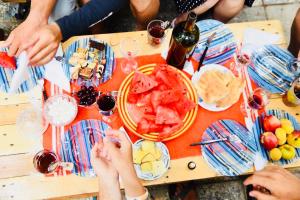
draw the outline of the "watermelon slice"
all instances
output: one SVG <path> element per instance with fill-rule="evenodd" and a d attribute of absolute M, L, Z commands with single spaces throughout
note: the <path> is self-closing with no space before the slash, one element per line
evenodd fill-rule
<path fill-rule="evenodd" d="M 161 103 L 161 94 L 160 96 L 161 91 L 158 91 L 154 90 L 155 91 L 152 91 L 151 97 L 151 101 L 152 107 L 155 109 L 153 110 L 157 110 L 157 108 Z"/>
<path fill-rule="evenodd" d="M 158 106 L 157 110 L 156 111 L 156 119 L 155 123 L 158 124 L 177 124 L 181 122 L 181 120 L 178 113 L 174 110 L 170 108 L 161 106 Z"/>
<path fill-rule="evenodd" d="M 9 68 L 13 70 L 17 69 L 16 68 L 16 61 L 14 57 L 12 57 L 8 56 L 7 52 L 0 52 L 0 66 L 1 66 L 5 68 Z"/>
<path fill-rule="evenodd" d="M 143 134 L 153 132 L 161 132 L 163 130 L 164 126 L 162 125 L 155 124 L 155 122 L 150 120 L 148 120 L 144 118 L 138 123 L 137 128 L 137 130 L 138 132 Z"/>
<path fill-rule="evenodd" d="M 155 80 L 148 76 L 138 71 L 136 71 L 133 78 L 131 85 L 131 88 L 130 93 L 135 94 L 139 94 L 150 90 L 158 85 L 158 84 Z"/>
<path fill-rule="evenodd" d="M 189 100 L 185 95 L 182 99 L 181 97 L 179 104 L 178 102 L 169 104 L 170 109 L 171 108 L 175 108 L 179 115 L 180 115 L 181 119 L 183 119 L 187 113 L 191 110 L 195 108 L 196 104 L 193 101 Z"/>
<path fill-rule="evenodd" d="M 182 98 L 182 94 L 181 90 L 176 90 L 170 89 L 172 90 L 168 90 L 162 91 L 160 93 L 160 98 L 161 104 L 167 104 L 179 101 Z"/>
<path fill-rule="evenodd" d="M 145 93 L 140 94 L 140 95 L 136 103 L 136 105 L 140 107 L 143 106 L 151 106 L 151 93 L 147 92 Z"/>

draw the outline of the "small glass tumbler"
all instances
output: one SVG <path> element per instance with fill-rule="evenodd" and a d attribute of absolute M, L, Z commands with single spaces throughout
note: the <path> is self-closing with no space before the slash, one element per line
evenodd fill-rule
<path fill-rule="evenodd" d="M 106 92 L 100 93 L 99 98 L 98 96 L 97 102 L 99 110 L 100 113 L 105 116 L 109 116 L 113 115 L 117 107 L 117 101 L 118 91 L 109 91 L 111 92 Z"/>
<path fill-rule="evenodd" d="M 269 102 L 269 98 L 270 94 L 268 92 L 261 88 L 256 88 L 250 95 L 248 99 L 248 105 L 253 109 L 258 109 L 256 110 L 264 109 L 265 107 Z"/>
<path fill-rule="evenodd" d="M 153 20 L 148 24 L 147 29 L 148 41 L 150 45 L 156 46 L 162 44 L 165 38 L 165 33 L 164 22 L 161 20 Z"/>
<path fill-rule="evenodd" d="M 291 88 L 286 92 L 286 93 L 283 97 L 283 102 L 288 106 L 294 107 L 295 106 L 299 106 L 300 104 L 300 76 L 293 81 Z"/>

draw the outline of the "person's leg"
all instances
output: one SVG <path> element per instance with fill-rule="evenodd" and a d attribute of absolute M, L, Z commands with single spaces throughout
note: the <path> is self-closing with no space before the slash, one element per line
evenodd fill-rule
<path fill-rule="evenodd" d="M 244 6 L 245 0 L 221 0 L 221 1 L 217 3 L 213 9 L 213 18 L 220 21 L 224 23 L 226 23 L 235 16 L 242 10 Z"/>
<path fill-rule="evenodd" d="M 288 50 L 296 57 L 297 57 L 300 50 L 300 9 L 298 9 L 297 13 L 292 25 L 291 30 L 291 34 L 290 43 L 288 47 Z"/>
<path fill-rule="evenodd" d="M 146 26 L 148 22 L 155 18 L 159 10 L 160 2 L 160 0 L 130 0 L 130 6 L 133 14 L 137 21 L 137 29 L 140 30 L 145 29 Z"/>

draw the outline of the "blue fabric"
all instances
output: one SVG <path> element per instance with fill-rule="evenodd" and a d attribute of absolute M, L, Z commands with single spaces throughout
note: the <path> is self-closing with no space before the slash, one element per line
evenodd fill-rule
<path fill-rule="evenodd" d="M 60 28 L 62 33 L 63 39 L 63 40 L 67 40 L 69 38 L 73 36 L 82 34 L 83 33 L 92 25 L 100 21 L 100 20 L 104 20 L 107 17 L 118 11 L 124 6 L 127 1 L 128 0 L 91 0 L 91 1 L 70 15 L 64 17 L 56 21 Z"/>

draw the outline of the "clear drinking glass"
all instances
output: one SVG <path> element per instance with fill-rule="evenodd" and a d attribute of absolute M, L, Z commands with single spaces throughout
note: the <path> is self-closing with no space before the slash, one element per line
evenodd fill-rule
<path fill-rule="evenodd" d="M 165 36 L 165 32 L 164 21 L 160 20 L 153 20 L 148 24 L 147 29 L 148 43 L 154 46 L 159 45 L 164 41 Z"/>
<path fill-rule="evenodd" d="M 124 57 L 123 62 L 122 60 L 121 67 L 122 71 L 126 74 L 128 74 L 133 71 L 138 67 L 138 64 L 136 60 L 136 57 L 139 51 L 139 44 L 137 40 L 133 38 L 129 38 L 129 37 L 122 40 L 121 40 L 120 44 L 120 48 L 121 52 Z"/>
<path fill-rule="evenodd" d="M 269 102 L 269 98 L 270 94 L 265 90 L 261 88 L 256 88 L 250 95 L 248 99 L 248 105 L 253 109 L 258 109 L 256 110 L 264 109 L 265 107 Z"/>
<path fill-rule="evenodd" d="M 118 91 L 113 91 L 109 92 L 106 92 L 100 93 L 99 98 L 98 96 L 97 102 L 99 110 L 100 113 L 105 116 L 109 116 L 113 115 L 117 107 L 117 101 Z"/>
<path fill-rule="evenodd" d="M 57 155 L 52 151 L 48 150 L 42 150 L 35 154 L 35 155 L 33 159 L 33 164 L 36 170 L 41 173 L 46 174 L 52 173 L 56 171 L 59 168 L 57 167 L 61 167 L 65 170 L 71 170 L 73 169 L 73 165 L 72 163 L 62 162 L 58 159 Z"/>
<path fill-rule="evenodd" d="M 283 102 L 288 106 L 296 106 L 300 105 L 300 77 L 297 77 L 293 82 L 291 87 L 286 93 L 283 97 Z"/>

